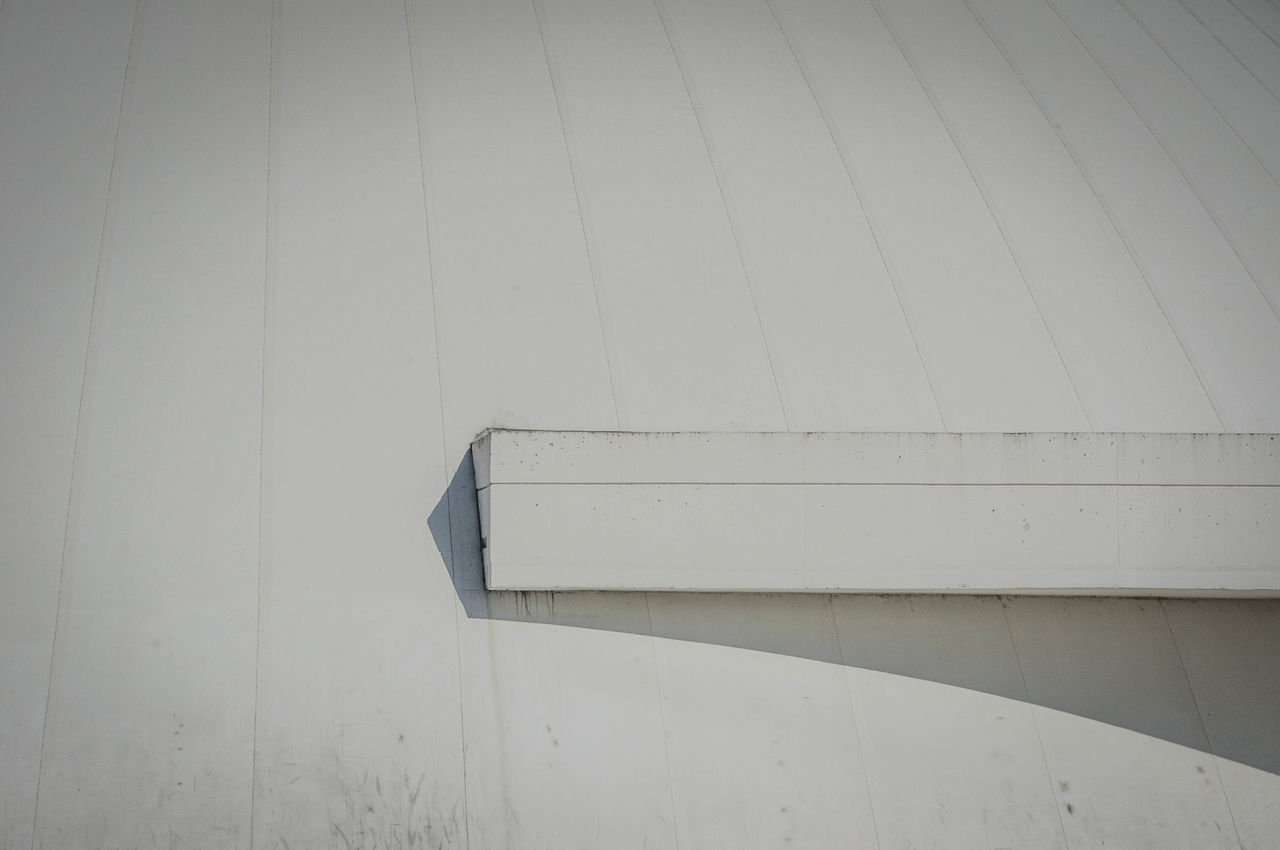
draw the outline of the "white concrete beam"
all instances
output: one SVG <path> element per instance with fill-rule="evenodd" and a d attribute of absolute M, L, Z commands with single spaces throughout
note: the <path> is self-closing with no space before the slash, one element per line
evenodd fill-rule
<path fill-rule="evenodd" d="M 487 585 L 492 589 L 558 589 L 1103 594 L 1146 595 L 1280 595 L 1280 439 L 1274 434 L 1146 434 L 1052 433 L 1015 434 L 849 433 L 622 433 L 492 430 L 473 443 Z"/>

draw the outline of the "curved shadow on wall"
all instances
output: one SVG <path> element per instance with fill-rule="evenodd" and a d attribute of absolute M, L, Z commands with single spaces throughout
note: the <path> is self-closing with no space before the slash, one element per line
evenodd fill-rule
<path fill-rule="evenodd" d="M 800 657 L 955 686 L 1043 706 L 1141 733 L 1280 775 L 1280 600 L 1181 600 L 1045 597 L 875 596 L 804 594 L 638 592 L 492 592 L 484 588 L 478 513 L 469 451 L 429 518 L 429 526 L 468 617 L 624 632 Z M 643 618 L 611 616 L 619 610 L 643 610 Z"/>

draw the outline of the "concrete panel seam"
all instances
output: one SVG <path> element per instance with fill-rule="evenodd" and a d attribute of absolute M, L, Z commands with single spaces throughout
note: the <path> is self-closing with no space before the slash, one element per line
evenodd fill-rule
<path fill-rule="evenodd" d="M 608 374 L 617 427 L 624 427 L 626 421 L 624 401 L 621 396 L 621 384 L 610 319 L 596 251 L 593 244 L 585 196 L 581 188 L 580 166 L 570 141 L 571 131 L 570 115 L 564 94 L 557 61 L 554 56 L 545 11 L 540 0 L 531 0 L 537 24 L 548 75 L 557 109 L 564 151 L 573 187 L 585 254 L 592 283 L 594 298 Z"/>
<path fill-rule="evenodd" d="M 844 641 L 836 619 L 834 608 L 834 597 L 827 593 L 827 605 L 836 639 L 836 646 L 845 686 L 844 690 L 848 703 L 851 721 L 862 759 L 863 786 L 866 791 L 866 804 L 872 823 L 872 830 L 878 848 L 882 847 L 875 811 L 875 803 L 870 792 L 871 778 L 865 755 L 865 746 L 857 714 L 857 710 L 853 695 L 853 683 L 851 679 L 851 668 L 847 660 L 844 648 Z"/>
<path fill-rule="evenodd" d="M 650 602 L 650 593 L 644 592 L 645 614 L 649 632 L 648 636 L 654 667 L 654 673 L 658 707 L 663 743 L 663 760 L 666 768 L 668 797 L 670 808 L 672 833 L 676 850 L 680 850 L 679 820 L 675 803 L 670 754 L 670 747 L 662 683 L 663 667 L 658 661 L 657 640 L 653 625 Z"/>
<path fill-rule="evenodd" d="M 722 169 L 707 127 L 700 100 L 695 93 L 681 48 L 673 33 L 661 0 L 652 1 L 697 124 L 700 138 L 714 177 L 724 213 L 731 233 L 739 263 L 747 288 L 765 356 L 768 363 L 785 429 L 791 431 L 793 418 L 785 400 L 776 362 L 769 341 L 770 334 L 760 309 L 758 287 L 753 275 L 738 221 L 729 197 Z"/>
<path fill-rule="evenodd" d="M 1186 664 L 1170 621 L 1165 601 L 1162 598 L 1159 602 L 1162 617 L 1178 660 L 1179 667 L 1196 711 L 1204 736 L 1205 744 L 1213 764 L 1219 787 L 1221 788 L 1237 843 L 1243 846 L 1227 786 L 1223 779 L 1204 713 L 1200 707 L 1198 699 L 1186 668 Z"/>
<path fill-rule="evenodd" d="M 424 127 L 423 104 L 418 85 L 419 70 L 417 53 L 415 49 L 412 0 L 403 0 L 402 5 L 409 73 L 418 141 L 418 160 L 422 199 L 427 281 L 430 299 L 438 397 L 437 407 L 440 427 L 442 472 L 445 489 L 446 527 L 449 538 L 450 561 L 447 566 L 451 577 L 456 569 L 452 521 L 452 501 L 449 497 L 448 430 L 446 424 L 446 402 L 439 312 L 436 294 L 436 282 L 431 231 L 431 212 L 428 159 L 428 136 Z M 458 606 L 454 606 L 455 646 L 455 668 L 459 690 L 458 725 L 461 742 L 461 793 L 463 813 L 463 833 L 466 848 L 471 848 L 471 821 L 469 808 L 467 752 L 462 693 L 462 627 Z"/>
<path fill-rule="evenodd" d="M 1022 85 L 1043 116 L 1082 176 L 1130 258 L 1166 322 L 1174 335 L 1210 406 L 1221 427 L 1226 430 L 1220 407 L 1203 376 L 1203 368 L 1192 354 L 1185 339 L 1185 334 L 1171 316 L 1168 308 L 1152 281 L 1152 277 L 1128 233 L 1121 225 L 1111 205 L 1102 194 L 1091 171 L 1085 166 L 1075 148 L 1066 137 L 1059 123 L 1052 118 L 1047 107 L 1024 73 L 992 31 L 986 21 L 972 6 L 972 0 L 962 0 Z"/>
<path fill-rule="evenodd" d="M 269 402 L 274 398 L 274 337 L 275 271 L 273 259 L 275 204 L 278 193 L 274 180 L 275 133 L 278 68 L 277 35 L 279 31 L 280 0 L 271 0 L 268 39 L 268 71 L 266 181 L 266 213 L 265 217 L 261 395 L 260 400 L 258 562 L 255 619 L 254 685 L 251 736 L 251 756 L 249 792 L 249 847 L 254 847 L 256 825 L 258 786 L 257 748 L 259 695 L 261 681 L 262 619 L 264 591 L 269 573 L 270 545 L 270 454 L 273 432 Z"/>
<path fill-rule="evenodd" d="M 1275 320 L 1280 324 L 1280 305 L 1262 284 L 1252 263 L 1246 259 L 1236 240 L 1230 233 L 1215 210 L 1206 200 L 1202 192 L 1187 172 L 1185 166 L 1173 155 L 1161 134 L 1157 132 L 1146 115 L 1136 104 L 1126 89 L 1122 87 L 1109 68 L 1103 63 L 1094 50 L 1068 21 L 1053 0 L 1046 0 L 1047 4 L 1072 34 L 1075 39 L 1088 54 L 1146 128 L 1214 223 L 1271 311 Z"/>
<path fill-rule="evenodd" d="M 909 334 L 922 372 L 929 387 L 930 394 L 942 431 L 949 430 L 928 365 L 920 348 L 917 334 L 901 293 L 897 273 L 888 255 L 883 238 L 865 199 L 865 191 L 853 165 L 845 143 L 841 139 L 819 87 L 814 82 L 811 71 L 799 52 L 772 0 L 764 0 L 797 66 L 839 158 L 864 218 Z"/>
<path fill-rule="evenodd" d="M 1064 847 L 1070 847 L 1060 808 L 1057 802 L 1057 795 L 1052 776 L 1037 713 L 1037 707 L 1031 699 L 1021 657 L 1008 615 L 1008 604 L 1005 598 L 1000 598 L 1001 613 L 1013 652 L 1023 690 L 1023 697 L 1027 704 L 1027 709 L 1030 713 L 1044 772 L 1049 784 L 1050 794 L 1055 803 L 1054 807 L 1060 834 Z"/>
<path fill-rule="evenodd" d="M 1280 40 L 1270 32 L 1251 15 L 1246 11 L 1234 0 L 1228 0 L 1231 6 L 1263 35 L 1280 49 Z"/>
<path fill-rule="evenodd" d="M 106 266 L 111 230 L 113 203 L 117 182 L 117 168 L 120 148 L 136 63 L 143 18 L 143 0 L 136 0 L 127 58 L 122 82 L 120 103 L 114 136 L 103 215 L 103 224 L 99 240 L 97 264 L 93 287 L 77 418 L 70 484 L 68 492 L 55 612 L 54 627 L 50 655 L 50 666 L 41 731 L 41 740 L 37 766 L 36 790 L 33 807 L 31 848 L 35 850 L 39 827 L 40 802 L 44 772 L 44 758 L 57 657 L 58 635 L 61 627 L 63 590 L 72 547 L 71 532 L 82 449 L 82 435 L 85 429 L 87 400 L 91 387 L 94 357 L 100 332 L 95 333 L 95 322 L 103 294 L 100 287 Z"/>
<path fill-rule="evenodd" d="M 1190 84 L 1195 88 L 1214 111 L 1232 131 L 1254 159 L 1266 172 L 1276 186 L 1280 189 L 1280 182 L 1275 174 L 1260 157 L 1257 152 L 1240 131 L 1195 79 L 1173 55 L 1163 41 L 1156 36 L 1142 19 L 1135 13 L 1126 0 L 1116 0 L 1117 3 L 1157 46 Z"/>
<path fill-rule="evenodd" d="M 1053 330 L 1036 296 L 1025 268 L 1025 263 L 1014 248 L 996 204 L 960 139 L 951 121 L 940 104 L 934 90 L 898 32 L 889 20 L 879 0 L 868 0 L 906 62 L 965 167 L 974 186 L 980 195 L 1030 298 L 1074 396 L 1077 405 L 1089 430 L 1093 430 L 1094 426 L 1060 348 Z"/>
<path fill-rule="evenodd" d="M 1223 47 L 1243 69 L 1251 75 L 1265 89 L 1275 98 L 1280 105 L 1280 96 L 1264 81 L 1241 59 L 1239 55 L 1226 44 L 1191 7 L 1186 4 L 1185 0 L 1178 0 L 1179 5 L 1183 7 L 1217 43 Z"/>

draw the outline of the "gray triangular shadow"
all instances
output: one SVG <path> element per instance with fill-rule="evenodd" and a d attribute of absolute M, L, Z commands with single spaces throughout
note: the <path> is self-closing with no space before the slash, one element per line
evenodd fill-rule
<path fill-rule="evenodd" d="M 1186 700 L 1173 699 L 1163 690 L 1176 676 L 1144 677 L 1152 647 L 1126 638 L 1107 641 L 1108 621 L 1091 615 L 1117 609 L 1116 600 L 996 598 L 992 597 L 832 597 L 812 594 L 770 594 L 499 592 L 485 590 L 478 513 L 471 456 L 468 450 L 427 522 L 466 613 L 469 618 L 537 623 L 631 633 L 786 655 L 894 674 L 987 693 L 1074 714 L 1209 753 L 1280 775 L 1280 600 L 1255 600 L 1225 603 L 1170 602 L 1193 616 L 1196 647 L 1177 646 L 1165 654 L 1198 652 L 1202 668 L 1222 664 L 1223 675 L 1196 687 Z M 643 600 L 657 613 L 641 628 L 609 616 L 621 597 L 629 596 Z M 843 606 L 845 626 L 839 635 L 832 619 L 817 624 L 815 614 L 827 605 Z M 1154 615 L 1165 602 L 1149 599 L 1120 602 L 1139 616 Z M 1000 633 L 1009 635 L 1008 648 L 1017 655 L 1016 665 L 992 656 Z M 1031 688 L 1021 669 L 1033 663 L 1039 687 Z M 1021 627 L 1017 650 L 1013 650 L 1011 620 Z M 1245 622 L 1235 614 L 1241 605 L 1254 615 Z"/>

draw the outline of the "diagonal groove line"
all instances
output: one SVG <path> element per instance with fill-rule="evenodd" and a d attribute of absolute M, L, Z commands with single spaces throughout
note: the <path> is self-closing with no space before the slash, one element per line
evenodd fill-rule
<path fill-rule="evenodd" d="M 98 318 L 101 306 L 102 284 L 108 262 L 108 246 L 111 240 L 112 204 L 118 180 L 117 168 L 125 121 L 135 70 L 143 17 L 143 0 L 135 0 L 128 53 L 122 84 L 121 97 L 113 141 L 113 145 L 92 296 L 79 402 L 70 482 L 64 524 L 64 531 L 60 561 L 53 636 L 50 654 L 50 672 L 47 686 L 38 760 L 36 792 L 33 809 L 31 846 L 34 850 L 37 841 L 41 795 L 43 788 L 45 746 L 49 729 L 50 707 L 57 663 L 58 636 L 62 626 L 63 594 L 71 548 L 71 529 L 76 499 L 75 495 L 80 475 L 89 394 L 95 353 L 100 333 Z"/>
<path fill-rule="evenodd" d="M 1023 695 L 1027 703 L 1036 736 L 1045 776 L 1049 783 L 1050 796 L 1054 801 L 1054 808 L 1064 847 L 1069 845 L 1060 807 L 1055 789 L 1042 734 L 1038 720 L 1036 704 L 1032 701 L 1026 679 L 1023 665 L 1008 615 L 1008 598 L 1002 595 L 999 599 L 1006 628 L 1017 666 L 1019 678 L 1023 688 Z"/>
<path fill-rule="evenodd" d="M 658 700 L 659 718 L 663 740 L 664 760 L 667 771 L 667 785 L 672 817 L 672 834 L 676 850 L 680 850 L 679 821 L 674 797 L 675 793 L 673 784 L 665 704 L 665 699 L 662 686 L 662 668 L 658 661 L 658 638 L 654 630 L 651 611 L 650 593 L 644 592 L 643 596 L 649 633 L 649 640 L 654 667 L 655 681 Z"/>
<path fill-rule="evenodd" d="M 1023 71 L 996 37 L 985 20 L 972 5 L 972 0 L 961 0 L 1010 68 L 1037 107 L 1082 176 L 1113 230 L 1122 243 L 1151 296 L 1173 334 L 1221 428 L 1227 430 L 1219 405 L 1204 378 L 1202 368 L 1192 355 L 1184 334 L 1172 317 L 1167 306 L 1154 285 L 1144 262 L 1125 229 L 1121 227 L 1117 216 L 1099 188 L 1092 173 L 1084 164 L 1075 148 L 1066 137 L 1058 122 L 1054 121 L 1046 105 Z"/>
<path fill-rule="evenodd" d="M 1186 0 L 1176 0 L 1223 49 L 1227 51 L 1237 63 L 1257 81 L 1273 98 L 1280 106 L 1280 96 L 1264 81 L 1255 73 L 1253 69 L 1212 30 L 1203 18 L 1187 5 Z"/>
<path fill-rule="evenodd" d="M 1205 717 L 1187 671 L 1185 661 L 1169 618 L 1167 604 L 1165 599 L 1158 600 L 1166 628 L 1178 659 L 1179 665 L 1204 735 L 1205 745 L 1214 767 L 1220 789 L 1230 817 L 1237 842 L 1243 845 L 1236 820 L 1222 775 L 1219 761 L 1215 753 Z"/>
<path fill-rule="evenodd" d="M 949 430 L 939 402 L 934 380 L 920 347 L 919 340 L 903 297 L 896 269 L 890 261 L 884 238 L 874 221 L 872 212 L 865 199 L 865 192 L 845 144 L 835 126 L 835 122 L 806 62 L 801 57 L 772 0 L 764 0 L 799 70 L 827 131 L 867 225 L 914 348 L 923 375 L 928 386 L 941 429 L 945 431 Z"/>
<path fill-rule="evenodd" d="M 1218 105 L 1174 56 L 1162 40 L 1156 36 L 1143 20 L 1135 13 L 1126 0 L 1115 1 L 1143 31 L 1177 69 L 1180 74 L 1191 84 L 1238 139 L 1253 159 L 1269 176 L 1273 185 L 1280 189 L 1280 181 L 1272 170 L 1262 159 L 1230 118 L 1224 114 Z"/>
<path fill-rule="evenodd" d="M 1247 12 L 1234 0 L 1226 0 L 1230 5 L 1246 20 L 1265 37 L 1270 41 L 1278 48 L 1280 48 L 1280 40 L 1270 32 L 1251 15 Z"/>
<path fill-rule="evenodd" d="M 1219 216 L 1207 201 L 1182 164 L 1170 151 L 1162 135 L 1157 132 L 1142 110 L 1137 105 L 1107 67 L 1062 13 L 1054 0 L 1044 0 L 1049 7 L 1105 76 L 1114 90 L 1123 98 L 1130 109 L 1138 118 L 1165 155 L 1216 227 L 1277 321 L 1280 321 L 1280 307 L 1263 286 L 1252 264 L 1246 260 L 1235 239 L 1224 225 Z"/>
<path fill-rule="evenodd" d="M 662 27 L 671 53 L 681 78 L 687 99 L 693 112 L 702 142 L 715 179 L 722 206 L 731 232 L 740 266 L 744 276 L 765 355 L 768 363 L 785 428 L 790 432 L 793 418 L 789 413 L 782 390 L 776 362 L 769 341 L 770 336 L 760 310 L 759 286 L 751 270 L 737 218 L 729 201 L 725 178 L 707 127 L 701 104 L 695 94 L 683 53 L 670 27 L 667 15 L 661 0 L 651 0 Z"/>
<path fill-rule="evenodd" d="M 880 0 L 868 1 L 900 53 L 910 68 L 921 90 L 926 96 L 968 173 L 971 181 L 981 197 L 1013 263 L 1042 324 L 1088 428 L 1094 430 L 1088 411 L 1082 400 L 1074 378 L 1059 345 L 1057 338 L 1035 294 L 1023 261 L 1008 235 L 1003 219 L 986 186 L 965 148 L 932 87 L 883 9 Z"/>
<path fill-rule="evenodd" d="M 274 181 L 275 133 L 278 69 L 277 41 L 282 0 L 271 0 L 268 40 L 268 77 L 266 179 L 266 208 L 264 242 L 264 264 L 259 466 L 258 564 L 255 634 L 254 697 L 252 718 L 250 799 L 249 814 L 249 844 L 254 847 L 259 786 L 258 765 L 259 698 L 261 682 L 263 600 L 270 556 L 270 501 L 271 495 L 270 454 L 273 433 L 270 407 L 274 394 L 273 375 L 275 272 L 273 247 L 276 194 Z"/>
<path fill-rule="evenodd" d="M 594 293 L 597 316 L 600 327 L 617 427 L 622 428 L 626 420 L 621 392 L 621 384 L 611 328 L 599 263 L 588 223 L 587 206 L 581 183 L 580 167 L 569 139 L 570 135 L 569 111 L 565 98 L 558 65 L 551 48 L 548 23 L 541 3 L 537 0 L 531 0 L 552 91 L 557 109 L 563 145 L 574 191 L 583 243 Z"/>
<path fill-rule="evenodd" d="M 418 59 L 414 37 L 415 29 L 412 0 L 402 0 L 409 70 L 417 135 L 423 218 L 423 236 L 426 244 L 427 276 L 431 304 L 436 368 L 439 423 L 441 439 L 441 461 L 445 487 L 446 526 L 448 530 L 450 551 L 448 567 L 451 581 L 456 581 L 457 562 L 455 557 L 449 455 L 445 408 L 446 404 L 439 313 L 437 299 L 431 230 L 430 178 L 427 128 L 423 116 L 424 109 L 418 86 Z M 458 694 L 458 726 L 461 752 L 463 829 L 467 848 L 472 846 L 468 788 L 467 737 L 463 695 L 462 654 L 462 616 L 460 600 L 454 607 L 455 631 L 455 653 Z"/>
<path fill-rule="evenodd" d="M 847 659 L 834 608 L 834 595 L 826 594 L 827 606 L 836 640 L 836 644 L 845 686 L 844 691 L 849 709 L 854 736 L 858 744 L 863 776 L 863 784 L 866 794 L 867 810 L 870 816 L 873 834 L 878 848 L 882 847 L 875 811 L 875 804 L 872 798 L 870 772 L 866 756 L 866 748 L 857 715 L 857 710 L 853 694 L 852 668 Z"/>

